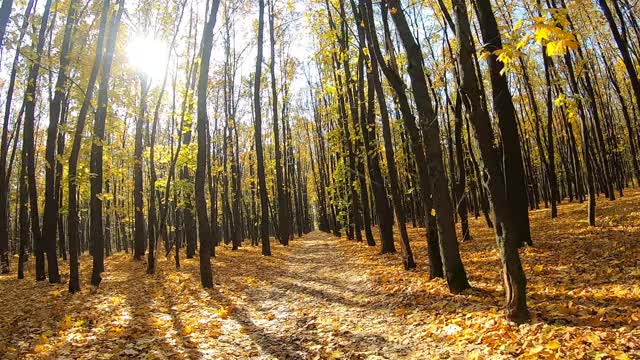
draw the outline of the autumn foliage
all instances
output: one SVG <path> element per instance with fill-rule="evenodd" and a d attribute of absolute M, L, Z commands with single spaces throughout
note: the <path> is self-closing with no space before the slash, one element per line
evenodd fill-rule
<path fill-rule="evenodd" d="M 399 265 L 401 258 L 392 254 L 380 256 L 375 248 L 315 231 L 287 247 L 276 246 L 273 257 L 262 257 L 258 247 L 244 247 L 233 253 L 228 246 L 219 248 L 214 264 L 216 288 L 204 291 L 199 284 L 198 262 L 184 259 L 182 270 L 174 270 L 171 259 L 159 259 L 157 275 L 144 275 L 144 265 L 121 253 L 108 258 L 103 283 L 97 293 L 84 286 L 81 294 L 69 295 L 64 285 L 35 282 L 31 276 L 19 281 L 10 275 L 0 276 L 0 303 L 9 305 L 0 308 L 0 350 L 4 358 L 151 358 L 155 359 L 212 358 L 231 359 L 249 357 L 346 359 L 383 358 L 513 358 L 583 358 L 633 359 L 640 355 L 640 270 L 638 266 L 640 259 L 640 192 L 634 191 L 618 201 L 603 203 L 598 227 L 587 227 L 582 204 L 560 205 L 560 220 L 547 219 L 548 210 L 532 211 L 532 233 L 537 245 L 521 252 L 529 284 L 529 301 L 533 321 L 520 327 L 507 322 L 502 314 L 503 294 L 492 232 L 478 220 L 470 220 L 475 239 L 460 246 L 473 288 L 460 295 L 450 295 L 443 280 L 428 281 L 425 242 L 415 241 L 418 269 L 406 273 Z M 408 228 L 412 239 L 422 239 L 425 229 Z M 83 269 L 82 284 L 88 283 L 90 272 Z M 62 265 L 63 277 L 69 270 Z"/>

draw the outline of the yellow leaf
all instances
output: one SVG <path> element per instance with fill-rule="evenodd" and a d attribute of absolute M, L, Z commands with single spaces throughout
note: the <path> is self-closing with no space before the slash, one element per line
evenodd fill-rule
<path fill-rule="evenodd" d="M 526 354 L 530 356 L 538 354 L 545 350 L 545 347 L 541 346 L 542 345 L 538 345 L 530 349 Z"/>
<path fill-rule="evenodd" d="M 553 341 L 549 341 L 545 346 L 547 349 L 552 350 L 556 350 L 560 348 L 560 343 L 556 340 L 551 340 Z"/>
<path fill-rule="evenodd" d="M 62 330 L 66 330 L 72 327 L 71 317 L 68 315 L 66 315 L 63 319 L 61 323 L 60 327 Z"/>
<path fill-rule="evenodd" d="M 395 15 L 397 12 L 398 11 L 397 8 L 393 7 L 392 6 L 390 10 L 391 14 Z"/>
<path fill-rule="evenodd" d="M 193 328 L 190 326 L 186 326 L 188 327 L 183 328 L 181 332 L 183 336 L 184 335 L 191 335 L 189 334 L 193 333 Z"/>
<path fill-rule="evenodd" d="M 539 274 L 540 273 L 541 273 L 543 269 L 543 265 L 536 265 L 534 268 L 534 272 Z"/>
<path fill-rule="evenodd" d="M 618 360 L 628 360 L 632 359 L 625 353 L 621 352 L 615 355 L 615 359 Z"/>
<path fill-rule="evenodd" d="M 39 353 L 43 352 L 44 350 L 45 352 L 45 348 L 44 345 L 39 345 L 41 344 L 37 345 L 36 345 L 34 349 L 34 352 Z"/>
<path fill-rule="evenodd" d="M 518 30 L 523 24 L 523 20 L 521 19 L 514 25 L 513 32 L 514 32 Z"/>
<path fill-rule="evenodd" d="M 232 311 L 232 309 L 228 307 L 222 307 L 217 311 L 218 317 L 219 317 L 223 319 L 227 319 L 228 318 Z"/>
<path fill-rule="evenodd" d="M 584 338 L 593 345 L 599 345 L 600 343 L 600 338 L 597 334 L 593 333 L 590 333 Z"/>

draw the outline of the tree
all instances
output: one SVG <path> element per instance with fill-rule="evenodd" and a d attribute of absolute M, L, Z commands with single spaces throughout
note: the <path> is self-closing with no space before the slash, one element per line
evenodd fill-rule
<path fill-rule="evenodd" d="M 523 233 L 517 229 L 520 225 L 517 220 L 516 204 L 508 202 L 508 188 L 506 188 L 504 179 L 514 175 L 510 173 L 503 173 L 499 153 L 496 148 L 494 135 L 488 111 L 483 107 L 478 86 L 478 80 L 471 58 L 472 51 L 471 42 L 471 32 L 465 2 L 460 0 L 454 0 L 453 4 L 456 32 L 459 42 L 459 60 L 461 72 L 462 94 L 465 106 L 469 113 L 469 117 L 473 125 L 475 137 L 483 159 L 484 185 L 487 189 L 492 209 L 496 238 L 502 261 L 504 283 L 506 298 L 507 315 L 510 320 L 520 323 L 527 321 L 529 317 L 526 301 L 526 279 L 519 257 L 518 246 L 522 240 L 518 236 Z M 506 168 L 511 165 L 507 163 Z"/>
<path fill-rule="evenodd" d="M 34 246 L 36 258 L 36 280 L 41 281 L 45 279 L 44 254 L 38 209 L 37 187 L 36 183 L 35 162 L 35 146 L 34 142 L 35 120 L 35 112 L 37 97 L 37 87 L 42 55 L 46 39 L 46 33 L 51 7 L 52 0 L 47 0 L 45 4 L 38 35 L 35 56 L 30 62 L 24 100 L 25 104 L 25 113 L 22 150 L 22 161 L 26 163 L 27 187 L 29 201 L 31 230 L 34 241 Z"/>
<path fill-rule="evenodd" d="M 13 0 L 3 0 L 0 9 L 0 47 L 3 45 L 4 37 L 11 12 L 13 3 Z"/>
<path fill-rule="evenodd" d="M 20 55 L 20 51 L 16 51 L 12 65 L 7 90 L 0 145 L 0 271 L 4 274 L 9 273 L 9 203 L 9 186 L 10 178 L 9 174 L 11 168 L 7 169 L 7 164 L 9 145 L 9 122 L 11 117 L 12 103 L 18 67 L 18 62 Z M 30 0 L 25 7 L 24 16 L 17 43 L 18 48 L 20 48 L 28 26 L 28 21 L 34 4 L 34 0 Z M 5 1 L 1 6 L 9 5 L 8 12 L 11 8 L 11 1 Z M 21 108 L 19 118 L 23 116 L 24 104 Z M 19 124 L 17 121 L 15 129 L 19 129 Z M 0 9 L 0 13 L 5 10 L 7 9 Z M 14 140 L 14 146 L 18 143 Z M 24 178 L 21 174 L 19 178 Z"/>
<path fill-rule="evenodd" d="M 271 52 L 269 65 L 271 78 L 272 106 L 272 116 L 275 151 L 275 161 L 276 181 L 278 212 L 278 231 L 280 242 L 284 245 L 288 245 L 289 239 L 289 213 L 288 204 L 285 198 L 285 193 L 281 161 L 282 155 L 280 149 L 280 145 L 278 107 L 278 96 L 275 71 L 275 17 L 273 0 L 268 1 L 269 13 L 270 43 Z"/>
<path fill-rule="evenodd" d="M 96 52 L 83 101 L 78 116 L 71 151 L 69 158 L 68 181 L 68 194 L 69 202 L 68 206 L 69 258 L 70 268 L 69 293 L 75 293 L 80 291 L 79 265 L 80 242 L 79 235 L 80 228 L 78 212 L 78 190 L 77 173 L 78 161 L 86 118 L 93 99 L 93 94 L 104 52 L 104 40 L 106 36 L 110 5 L 109 0 L 104 0 L 102 6 L 99 31 L 96 48 Z"/>
<path fill-rule="evenodd" d="M 213 279 L 210 260 L 211 233 L 206 206 L 205 186 L 206 176 L 205 171 L 206 167 L 207 143 L 207 125 L 208 121 L 207 108 L 208 75 L 213 44 L 213 30 L 215 26 L 218 9 L 220 4 L 220 0 L 213 0 L 208 18 L 205 24 L 202 37 L 202 48 L 197 89 L 198 94 L 197 103 L 197 121 L 198 143 L 197 163 L 195 183 L 196 212 L 198 220 L 198 233 L 200 240 L 200 265 L 201 283 L 204 288 L 213 288 Z"/>
<path fill-rule="evenodd" d="M 492 85 L 493 109 L 497 115 L 502 143 L 502 155 L 505 168 L 505 185 L 507 189 L 507 200 L 513 204 L 513 215 L 518 225 L 513 231 L 519 232 L 517 236 L 522 247 L 526 244 L 532 245 L 529 223 L 527 194 L 524 181 L 525 177 L 514 106 L 507 82 L 503 72 L 504 64 L 497 59 L 496 50 L 502 49 L 502 43 L 497 24 L 489 0 L 477 0 L 477 15 L 484 43 L 484 48 L 489 54 L 487 61 Z"/>
<path fill-rule="evenodd" d="M 258 183 L 260 198 L 261 212 L 260 235 L 262 247 L 262 256 L 271 256 L 269 237 L 269 203 L 266 185 L 264 159 L 262 141 L 261 85 L 264 32 L 264 13 L 265 7 L 264 0 L 259 0 L 258 38 L 258 47 L 254 79 L 254 107 L 255 111 L 254 120 L 254 131 L 257 167 Z"/>
<path fill-rule="evenodd" d="M 51 283 L 56 283 L 60 281 L 60 276 L 58 270 L 56 247 L 56 241 L 58 218 L 58 204 L 57 193 L 55 185 L 57 165 L 56 154 L 56 148 L 58 144 L 58 124 L 61 119 L 62 104 L 67 84 L 70 46 L 72 33 L 75 22 L 75 16 L 77 3 L 72 0 L 69 4 L 65 26 L 63 42 L 61 47 L 60 56 L 60 63 L 58 77 L 55 86 L 55 94 L 53 99 L 50 104 L 49 126 L 48 127 L 45 159 L 46 163 L 45 183 L 45 201 L 43 219 L 43 244 L 46 249 L 49 281 Z"/>
<path fill-rule="evenodd" d="M 93 262 L 91 282 L 93 286 L 98 287 L 102 279 L 101 274 L 104 270 L 104 247 L 103 210 L 102 203 L 104 199 L 103 188 L 103 156 L 105 140 L 105 124 L 107 118 L 111 69 L 119 30 L 121 17 L 124 11 L 124 0 L 118 0 L 118 9 L 110 24 L 102 65 L 101 77 L 98 92 L 97 106 L 93 132 L 93 136 L 91 149 L 90 168 L 92 174 L 90 206 L 91 211 L 90 230 L 93 243 Z"/>

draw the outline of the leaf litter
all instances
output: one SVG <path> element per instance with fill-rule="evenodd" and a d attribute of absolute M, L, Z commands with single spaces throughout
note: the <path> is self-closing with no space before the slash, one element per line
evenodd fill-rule
<path fill-rule="evenodd" d="M 503 298 L 498 257 L 491 229 L 486 228 L 481 219 L 470 219 L 473 241 L 461 243 L 461 253 L 473 289 L 459 295 L 450 295 L 443 279 L 429 280 L 424 229 L 408 227 L 419 268 L 409 272 L 402 270 L 399 255 L 378 255 L 378 249 L 320 232 L 310 233 L 287 248 L 274 244 L 274 257 L 261 257 L 259 249 L 244 245 L 238 252 L 221 246 L 213 262 L 216 285 L 212 291 L 200 288 L 197 259 L 181 259 L 182 270 L 175 270 L 173 259 L 160 259 L 157 275 L 146 275 L 144 263 L 132 261 L 128 254 L 117 254 L 108 258 L 100 290 L 89 289 L 89 256 L 81 258 L 83 292 L 69 296 L 66 284 L 36 283 L 28 270 L 24 281 L 15 279 L 15 274 L 0 275 L 0 354 L 6 359 L 121 359 L 125 358 L 146 359 L 383 359 L 414 358 L 503 359 L 513 358 L 640 359 L 640 192 L 629 190 L 626 196 L 614 202 L 600 201 L 597 227 L 591 228 L 586 225 L 585 205 L 567 203 L 559 207 L 559 217 L 551 221 L 548 210 L 531 211 L 532 234 L 536 246 L 520 251 L 528 281 L 528 299 L 533 321 L 519 326 L 507 322 L 502 314 Z M 68 274 L 68 266 L 62 265 L 63 274 Z"/>

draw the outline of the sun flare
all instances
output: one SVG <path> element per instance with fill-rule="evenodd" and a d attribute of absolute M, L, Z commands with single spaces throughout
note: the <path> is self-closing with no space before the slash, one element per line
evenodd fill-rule
<path fill-rule="evenodd" d="M 168 48 L 164 42 L 150 35 L 138 34 L 129 40 L 126 50 L 129 65 L 136 70 L 155 80 L 162 78 L 165 70 L 168 52 Z"/>

